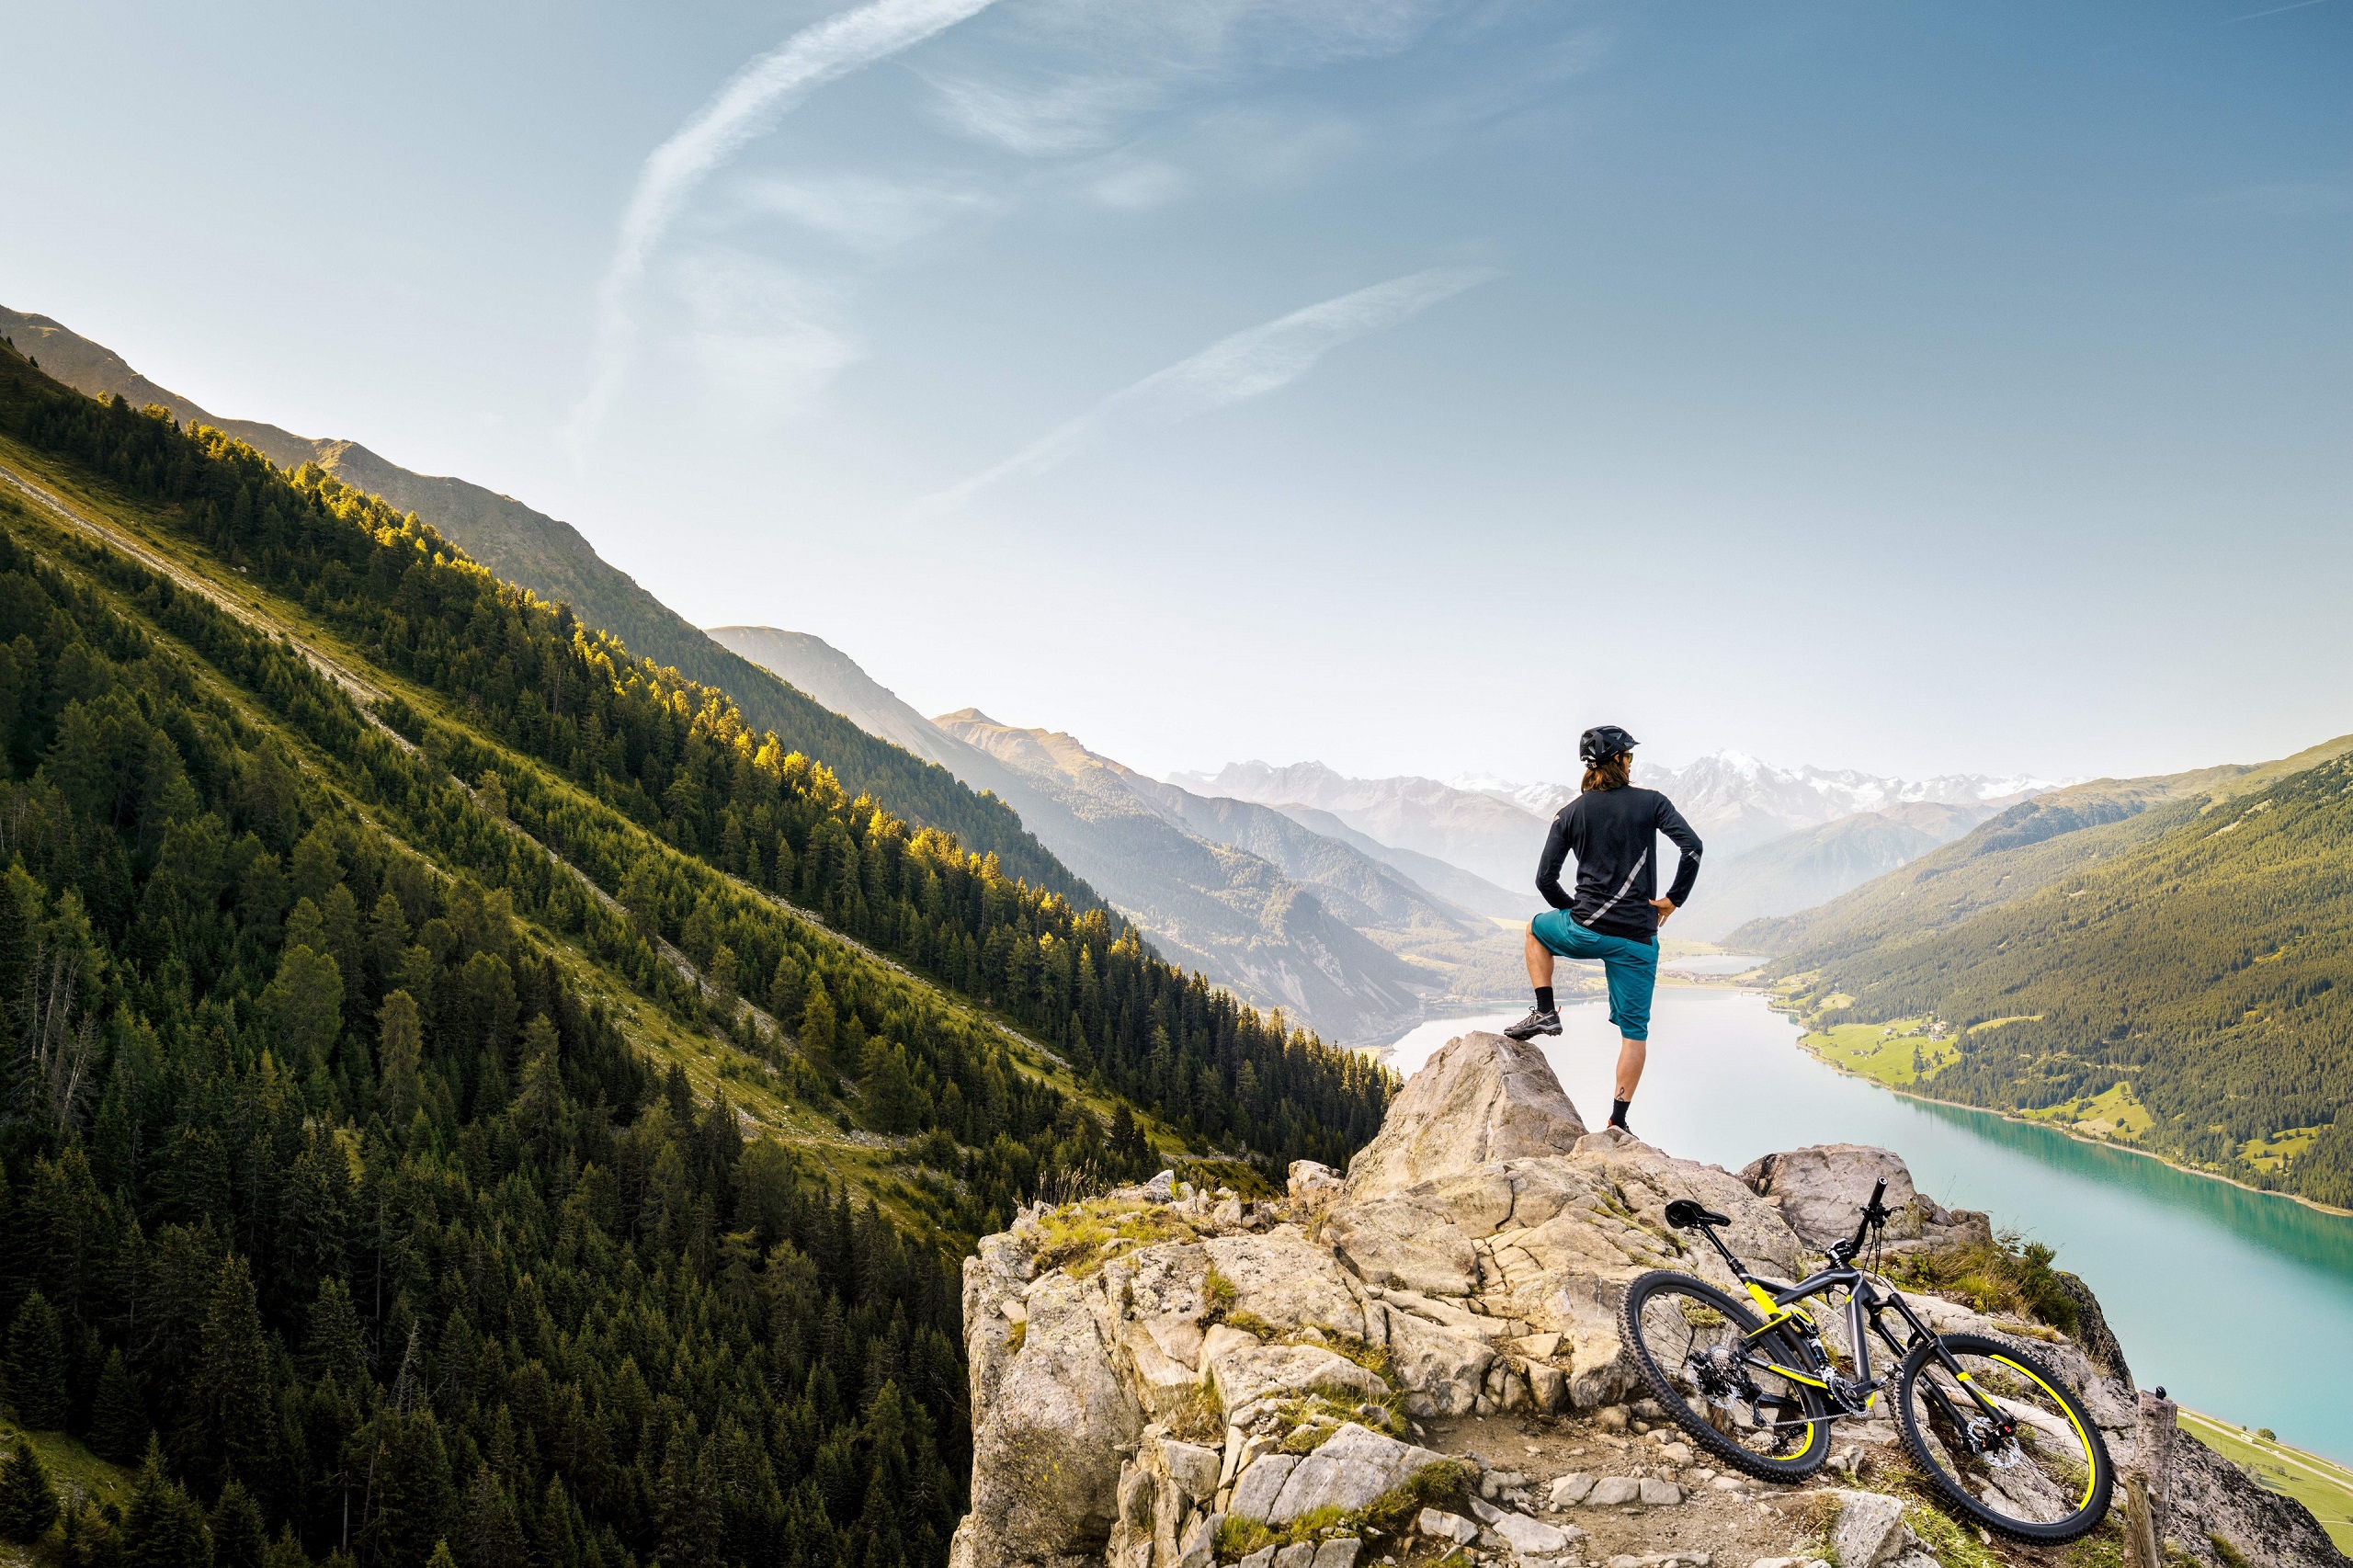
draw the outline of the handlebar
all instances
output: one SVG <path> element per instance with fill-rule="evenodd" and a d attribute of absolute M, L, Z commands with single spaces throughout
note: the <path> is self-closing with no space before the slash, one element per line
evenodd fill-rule
<path fill-rule="evenodd" d="M 1848 1257 L 1860 1252 L 1871 1225 L 1884 1222 L 1889 1216 L 1881 1202 L 1887 1185 L 1886 1178 L 1878 1179 L 1870 1197 L 1861 1212 L 1857 1230 L 1847 1250 Z"/>

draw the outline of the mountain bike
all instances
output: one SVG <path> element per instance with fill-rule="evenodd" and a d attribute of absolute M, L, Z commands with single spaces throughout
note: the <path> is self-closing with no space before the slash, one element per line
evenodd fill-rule
<path fill-rule="evenodd" d="M 1812 1475 L 1826 1462 L 1833 1423 L 1869 1415 L 1887 1395 L 1902 1439 L 1937 1490 L 1977 1523 L 2021 1540 L 2064 1543 L 2092 1531 L 2108 1511 L 2113 1482 L 2112 1462 L 2097 1427 L 2074 1391 L 2044 1363 L 2004 1340 L 1978 1335 L 1934 1333 L 1901 1295 L 1873 1278 L 1887 1218 L 1882 1179 L 1863 1209 L 1854 1237 L 1833 1244 L 1826 1267 L 1787 1288 L 1753 1274 L 1715 1233 L 1732 1221 L 1687 1199 L 1667 1205 L 1668 1224 L 1704 1234 L 1753 1301 L 1745 1301 L 1688 1274 L 1671 1270 L 1647 1272 L 1630 1284 L 1620 1312 L 1621 1328 L 1641 1377 L 1664 1409 L 1699 1446 L 1729 1466 L 1763 1480 L 1788 1483 Z M 1803 1301 L 1844 1290 L 1847 1353 L 1834 1354 Z M 1873 1338 L 1893 1358 L 1889 1371 L 1872 1376 Z M 1870 1241 L 1873 1268 L 1856 1263 Z"/>

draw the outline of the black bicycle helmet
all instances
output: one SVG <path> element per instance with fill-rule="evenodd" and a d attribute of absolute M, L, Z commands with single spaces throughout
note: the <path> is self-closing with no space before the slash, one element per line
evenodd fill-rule
<path fill-rule="evenodd" d="M 1580 760 L 1588 765 L 1597 765 L 1613 756 L 1631 752 L 1639 743 L 1622 728 L 1613 725 L 1599 725 L 1586 730 L 1580 737 L 1579 753 Z"/>

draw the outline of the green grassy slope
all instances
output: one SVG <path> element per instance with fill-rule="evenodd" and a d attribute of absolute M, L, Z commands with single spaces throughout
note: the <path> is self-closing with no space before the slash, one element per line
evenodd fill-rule
<path fill-rule="evenodd" d="M 634 652 L 730 694 L 751 726 L 778 733 L 789 747 L 826 761 L 851 793 L 868 792 L 908 821 L 941 828 L 978 849 L 997 853 L 1008 872 L 1089 907 L 1096 894 L 1039 843 L 1006 802 L 966 788 L 949 771 L 870 734 L 762 667 L 710 639 L 599 555 L 575 528 L 513 499 L 460 479 L 418 474 L 388 460 L 353 441 L 308 438 L 263 423 L 219 418 L 187 398 L 147 381 L 117 354 L 46 318 L 0 309 L 0 327 L 54 378 L 94 397 L 122 395 L 134 409 L 153 403 L 187 425 L 210 425 L 244 440 L 290 473 L 310 464 L 423 520 L 500 578 L 531 589 L 545 600 L 571 604 L 584 621 L 615 634 Z"/>
<path fill-rule="evenodd" d="M 1736 936 L 1770 943 L 1798 1006 L 1834 1042 L 1847 1024 L 1938 1019 L 1958 1046 L 1909 1084 L 1917 1092 L 2089 1126 L 2179 1161 L 2341 1206 L 2353 1206 L 2353 758 L 2341 740 L 2271 765 L 2143 785 L 2141 812 L 2097 821 L 2128 803 L 2113 785 L 2039 813 L 2008 812 L 1958 844 L 1804 918 L 1753 925 Z M 2037 838 L 2063 812 L 2092 824 Z"/>

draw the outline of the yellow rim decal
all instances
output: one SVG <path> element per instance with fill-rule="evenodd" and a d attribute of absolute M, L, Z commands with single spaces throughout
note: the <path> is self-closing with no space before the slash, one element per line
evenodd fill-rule
<path fill-rule="evenodd" d="M 2071 1404 L 2046 1382 L 2029 1369 L 2004 1357 L 1995 1356 L 1989 1358 L 2025 1376 L 2044 1391 L 2067 1416 L 2083 1449 L 2087 1469 L 2087 1483 L 2078 1506 L 2079 1510 L 2088 1506 L 2098 1482 L 2098 1466 L 2096 1452 Z"/>

